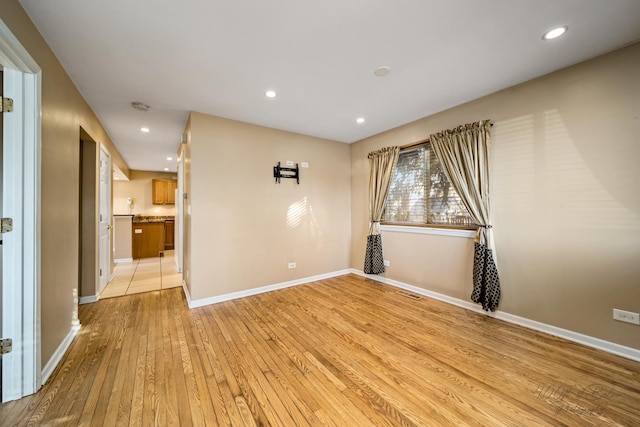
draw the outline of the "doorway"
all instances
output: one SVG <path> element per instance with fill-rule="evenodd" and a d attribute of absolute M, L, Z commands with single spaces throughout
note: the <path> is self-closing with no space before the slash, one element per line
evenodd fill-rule
<path fill-rule="evenodd" d="M 79 216 L 80 220 L 79 227 L 79 287 L 78 291 L 80 304 L 92 303 L 98 300 L 102 292 L 111 278 L 111 228 L 111 163 L 109 151 L 101 144 L 95 141 L 84 129 L 80 127 L 79 156 L 80 161 Z"/>

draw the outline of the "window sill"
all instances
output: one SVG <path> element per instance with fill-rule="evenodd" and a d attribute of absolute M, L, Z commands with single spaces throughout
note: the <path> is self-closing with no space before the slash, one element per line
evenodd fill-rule
<path fill-rule="evenodd" d="M 435 228 L 416 226 L 385 225 L 380 224 L 380 231 L 420 234 L 439 235 L 468 238 L 475 238 L 476 234 L 475 230 L 444 228 Z"/>

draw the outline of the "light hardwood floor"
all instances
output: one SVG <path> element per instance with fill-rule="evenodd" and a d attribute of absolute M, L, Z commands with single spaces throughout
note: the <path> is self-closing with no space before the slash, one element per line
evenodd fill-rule
<path fill-rule="evenodd" d="M 353 275 L 348 275 L 196 309 L 188 310 L 181 287 L 106 300 L 80 307 L 81 331 L 47 384 L 35 395 L 0 406 L 1 426 L 41 425 L 244 426 L 260 425 L 299 426 L 528 426 L 551 425 L 584 426 L 640 426 L 640 363 L 622 358 L 425 298 L 416 301 L 400 294 L 398 289 Z"/>

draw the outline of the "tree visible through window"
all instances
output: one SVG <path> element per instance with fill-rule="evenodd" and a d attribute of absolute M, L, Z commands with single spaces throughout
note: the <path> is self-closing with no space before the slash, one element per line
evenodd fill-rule
<path fill-rule="evenodd" d="M 457 193 L 447 178 L 445 173 L 429 143 L 401 150 L 387 198 L 383 222 L 395 224 L 428 225 L 439 225 L 469 228 L 473 228 L 473 222 Z"/>

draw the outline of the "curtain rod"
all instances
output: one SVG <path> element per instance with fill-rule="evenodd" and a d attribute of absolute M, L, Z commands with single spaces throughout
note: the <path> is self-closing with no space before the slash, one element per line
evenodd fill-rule
<path fill-rule="evenodd" d="M 430 141 L 429 138 L 426 138 L 426 139 L 400 146 L 400 149 L 405 149 L 420 145 L 428 143 Z M 495 125 L 492 123 L 490 123 L 490 127 L 492 127 Z"/>
<path fill-rule="evenodd" d="M 400 146 L 400 149 L 405 149 L 420 145 L 430 142 L 428 138 L 423 140 L 415 142 Z"/>

